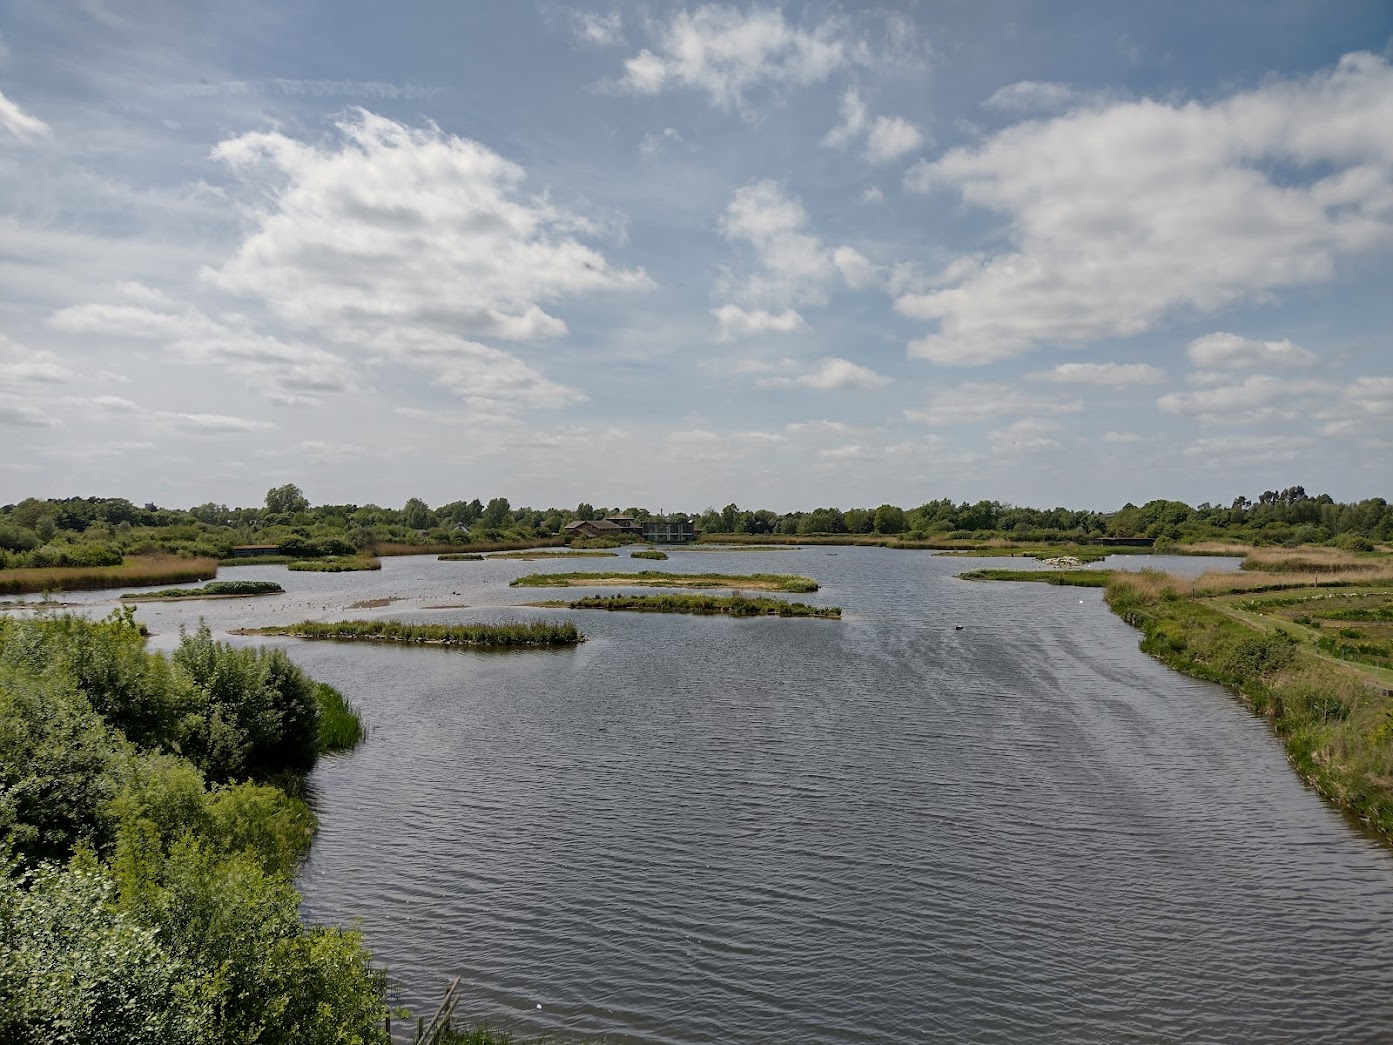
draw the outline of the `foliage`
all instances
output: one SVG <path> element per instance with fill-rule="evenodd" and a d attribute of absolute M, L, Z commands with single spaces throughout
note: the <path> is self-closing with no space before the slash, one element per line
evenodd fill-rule
<path fill-rule="evenodd" d="M 639 550 L 630 552 L 630 558 L 634 558 L 652 560 L 667 560 L 669 557 L 666 552 L 658 550 Z"/>
<path fill-rule="evenodd" d="M 309 560 L 290 563 L 287 567 L 288 571 L 305 572 L 325 572 L 330 573 L 372 571 L 381 569 L 381 560 L 375 557 L 350 557 L 319 560 Z"/>
<path fill-rule="evenodd" d="M 319 723 L 318 750 L 322 753 L 350 750 L 366 738 L 366 731 L 356 711 L 339 690 L 324 683 L 317 683 L 316 694 L 319 706 Z"/>
<path fill-rule="evenodd" d="M 819 586 L 816 581 L 802 576 L 757 573 L 752 574 L 686 573 L 644 570 L 632 573 L 587 573 L 583 572 L 534 574 L 525 575 L 510 582 L 511 586 L 532 587 L 557 587 L 614 584 L 645 586 L 706 588 L 749 588 L 799 593 L 818 591 Z"/>
<path fill-rule="evenodd" d="M 172 598 L 192 598 L 209 597 L 248 596 L 283 593 L 284 589 L 279 583 L 267 581 L 236 580 L 238 581 L 213 581 L 196 588 L 174 588 L 148 592 L 137 592 L 125 593 L 119 597 L 123 600 L 142 600 Z"/>
<path fill-rule="evenodd" d="M 451 554 L 443 554 L 438 556 L 438 561 L 483 561 L 484 555 L 477 553 L 453 553 Z"/>
<path fill-rule="evenodd" d="M 394 620 L 375 619 L 332 622 L 308 621 L 259 629 L 260 634 L 296 636 L 300 638 L 391 642 L 395 643 L 485 647 L 554 646 L 575 644 L 585 639 L 573 623 L 536 621 L 525 623 L 447 625 L 410 624 Z"/>
<path fill-rule="evenodd" d="M 841 608 L 818 606 L 764 597 L 749 597 L 737 592 L 727 597 L 685 594 L 588 596 L 567 603 L 568 608 L 624 611 L 726 615 L 738 617 L 759 616 L 841 618 Z"/>

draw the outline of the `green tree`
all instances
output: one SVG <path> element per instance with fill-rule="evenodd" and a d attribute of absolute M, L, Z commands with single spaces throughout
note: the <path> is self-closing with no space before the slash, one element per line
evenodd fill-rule
<path fill-rule="evenodd" d="M 265 499 L 265 506 L 268 512 L 279 514 L 294 514 L 305 511 L 309 508 L 309 502 L 298 486 L 291 483 L 268 490 Z"/>
<path fill-rule="evenodd" d="M 875 531 L 882 534 L 899 534 L 905 530 L 905 513 L 901 508 L 888 504 L 883 504 L 876 509 L 874 520 Z"/>
<path fill-rule="evenodd" d="M 437 519 L 435 513 L 431 511 L 427 504 L 419 498 L 413 497 L 407 500 L 402 511 L 402 521 L 404 525 L 417 530 L 424 530 L 436 525 Z"/>

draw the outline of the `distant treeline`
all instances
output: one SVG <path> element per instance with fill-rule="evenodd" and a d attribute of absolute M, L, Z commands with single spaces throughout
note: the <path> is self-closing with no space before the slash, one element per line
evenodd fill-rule
<path fill-rule="evenodd" d="M 568 523 L 623 513 L 641 522 L 655 515 L 643 507 L 605 509 L 584 502 L 571 509 L 515 507 L 505 498 L 457 500 L 433 508 L 419 498 L 411 498 L 400 508 L 350 504 L 313 506 L 294 483 L 269 490 L 261 507 L 235 508 L 209 503 L 185 509 L 138 506 L 123 498 L 30 499 L 0 508 L 0 567 L 93 566 L 117 563 L 123 555 L 163 552 L 228 559 L 234 546 L 263 545 L 277 555 L 306 559 L 414 549 L 557 540 Z M 700 532 L 797 537 L 817 535 L 877 535 L 915 541 L 982 540 L 1085 541 L 1098 537 L 1153 537 L 1162 542 L 1235 541 L 1267 545 L 1334 544 L 1354 550 L 1393 540 L 1393 509 L 1381 496 L 1344 504 L 1294 486 L 1218 505 L 1156 500 L 1107 512 L 1062 508 L 1040 509 L 987 501 L 957 503 L 945 498 L 908 508 L 890 505 L 788 512 L 743 509 L 735 504 L 665 517 L 693 521 Z"/>

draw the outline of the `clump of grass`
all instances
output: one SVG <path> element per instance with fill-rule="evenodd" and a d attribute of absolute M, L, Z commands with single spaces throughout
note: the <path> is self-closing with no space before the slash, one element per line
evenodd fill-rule
<path fill-rule="evenodd" d="M 730 596 L 688 595 L 641 595 L 587 596 L 566 604 L 572 609 L 698 614 L 703 615 L 806 617 L 837 619 L 841 617 L 841 607 L 825 607 L 764 597 L 750 597 L 738 592 Z"/>
<path fill-rule="evenodd" d="M 184 558 L 173 556 L 148 556 L 130 559 L 118 566 L 90 567 L 59 567 L 0 570 L 0 593 L 12 594 L 110 589 L 185 583 L 208 580 L 217 575 L 218 561 L 211 558 Z"/>
<path fill-rule="evenodd" d="M 288 625 L 254 629 L 252 633 L 271 635 L 286 635 L 309 639 L 388 642 L 406 644 L 483 647 L 565 646 L 584 641 L 584 637 L 573 623 L 538 621 L 525 623 L 473 624 L 458 625 L 410 624 L 398 620 L 348 620 L 336 622 L 306 621 Z"/>
<path fill-rule="evenodd" d="M 381 561 L 376 557 L 360 557 L 354 556 L 292 562 L 287 567 L 289 571 L 334 573 L 381 570 Z"/>
<path fill-rule="evenodd" d="M 477 553 L 450 553 L 438 555 L 438 561 L 483 561 L 484 555 Z"/>
<path fill-rule="evenodd" d="M 268 581 L 212 581 L 198 588 L 172 588 L 149 592 L 137 592 L 125 593 L 119 597 L 123 600 L 176 599 L 210 597 L 251 596 L 283 593 L 284 589 L 279 583 Z"/>
<path fill-rule="evenodd" d="M 319 708 L 319 724 L 318 743 L 320 754 L 324 753 L 351 750 L 366 738 L 366 730 L 356 710 L 340 691 L 325 683 L 316 683 L 316 697 Z"/>
<path fill-rule="evenodd" d="M 669 557 L 666 552 L 658 550 L 637 550 L 631 552 L 629 558 L 652 560 L 667 560 Z"/>
<path fill-rule="evenodd" d="M 630 573 L 567 573 L 529 574 L 510 582 L 511 586 L 532 587 L 556 587 L 602 585 L 621 585 L 698 588 L 746 588 L 801 593 L 815 592 L 819 589 L 818 583 L 810 578 L 792 575 L 754 574 L 681 573 L 649 570 Z"/>
<path fill-rule="evenodd" d="M 1105 570 L 1048 570 L 980 569 L 959 574 L 960 579 L 973 580 L 986 580 L 1015 581 L 1089 587 L 1105 587 L 1113 571 Z"/>

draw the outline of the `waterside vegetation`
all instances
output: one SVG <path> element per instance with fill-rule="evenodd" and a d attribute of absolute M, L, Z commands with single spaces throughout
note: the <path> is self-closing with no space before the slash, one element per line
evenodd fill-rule
<path fill-rule="evenodd" d="M 513 551 L 496 553 L 488 555 L 488 559 L 512 559 L 530 561 L 569 558 L 585 558 L 616 557 L 617 553 L 612 551 L 598 550 L 566 550 L 564 551 Z"/>
<path fill-rule="evenodd" d="M 630 558 L 659 561 L 666 561 L 669 557 L 666 552 L 659 550 L 635 550 L 630 553 Z"/>
<path fill-rule="evenodd" d="M 524 575 L 510 582 L 511 586 L 528 587 L 558 587 L 599 585 L 646 586 L 692 588 L 744 588 L 795 593 L 809 593 L 819 590 L 819 584 L 810 578 L 793 575 L 756 573 L 750 574 L 688 573 L 645 570 L 636 572 L 553 573 Z"/>
<path fill-rule="evenodd" d="M 674 613 L 742 617 L 765 616 L 841 619 L 841 607 L 816 606 L 766 597 L 752 597 L 736 592 L 730 596 L 675 594 L 588 596 L 561 604 L 571 609 L 597 609 L 615 611 Z"/>
<path fill-rule="evenodd" d="M 171 588 L 154 591 L 124 593 L 119 598 L 124 601 L 163 599 L 191 599 L 245 597 L 284 593 L 283 587 L 278 582 L 266 581 L 235 580 L 231 581 L 211 581 L 197 588 Z"/>
<path fill-rule="evenodd" d="M 1344 575 L 1276 567 L 1265 571 L 1268 584 L 1253 585 L 1254 573 L 1208 573 L 1192 580 L 1150 571 L 976 571 L 974 576 L 985 579 L 1105 585 L 1108 606 L 1143 633 L 1141 649 L 1179 671 L 1229 687 L 1255 712 L 1266 717 L 1298 773 L 1328 799 L 1389 841 L 1393 841 L 1393 625 L 1393 559 L 1385 555 L 1378 564 L 1364 559 L 1349 563 Z"/>
<path fill-rule="evenodd" d="M 322 572 L 329 573 L 375 571 L 383 568 L 380 559 L 374 556 L 350 556 L 348 557 L 291 562 L 287 567 L 288 571 L 305 572 Z"/>
<path fill-rule="evenodd" d="M 285 635 L 308 639 L 380 642 L 416 645 L 432 645 L 489 648 L 548 647 L 573 645 L 584 641 L 584 636 L 571 621 L 537 621 L 522 623 L 463 624 L 459 625 L 414 624 L 393 620 L 347 620 L 335 622 L 309 621 L 250 630 L 240 634 Z"/>
<path fill-rule="evenodd" d="M 218 563 L 212 558 L 182 558 L 166 555 L 153 555 L 135 558 L 119 565 L 90 567 L 34 568 L 0 570 L 0 593 L 15 594 L 124 588 L 205 581 L 217 576 Z"/>

